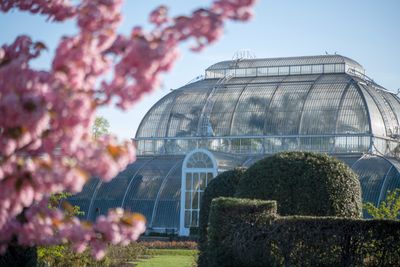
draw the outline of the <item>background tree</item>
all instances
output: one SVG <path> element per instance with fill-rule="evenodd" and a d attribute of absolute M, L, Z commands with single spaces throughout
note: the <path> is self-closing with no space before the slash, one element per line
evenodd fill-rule
<path fill-rule="evenodd" d="M 0 252 L 6 251 L 8 246 L 15 243 L 26 246 L 56 244 L 69 240 L 76 251 L 81 252 L 90 247 L 94 258 L 102 259 L 107 244 L 127 244 L 137 239 L 145 229 L 144 217 L 114 209 L 106 216 L 99 216 L 93 224 L 81 223 L 77 217 L 67 218 L 61 210 L 48 208 L 49 196 L 61 192 L 78 193 L 90 176 L 96 176 L 107 182 L 134 159 L 134 150 L 131 142 L 119 143 L 111 136 L 99 139 L 92 138 L 91 129 L 98 108 L 113 104 L 122 109 L 128 108 L 145 93 L 160 85 L 160 75 L 171 69 L 179 54 L 179 43 L 190 39 L 194 41 L 193 51 L 198 51 L 221 37 L 225 20 L 249 20 L 255 0 L 213 0 L 209 7 L 197 9 L 187 16 L 169 17 L 167 6 L 160 6 L 150 13 L 149 20 L 153 26 L 148 32 L 136 25 L 127 36 L 118 33 L 118 27 L 122 18 L 121 14 L 122 0 L 84 0 L 78 1 L 8 0 L 0 2 L 0 11 L 7 12 L 16 9 L 46 16 L 50 22 L 63 22 L 69 20 L 76 22 L 77 34 L 63 36 L 60 40 L 48 71 L 32 69 L 30 61 L 40 56 L 46 45 L 25 35 L 17 37 L 15 41 L 0 47 L 0 130 Z"/>
<path fill-rule="evenodd" d="M 106 119 L 102 116 L 98 116 L 97 118 L 96 116 L 92 129 L 92 133 L 94 137 L 94 138 L 98 138 L 101 136 L 109 134 L 109 129 L 110 125 L 107 119 Z"/>
<path fill-rule="evenodd" d="M 400 216 L 400 189 L 396 189 L 393 191 L 388 191 L 388 193 L 386 199 L 379 204 L 379 206 L 375 206 L 374 204 L 369 202 L 364 204 L 364 208 L 369 215 L 376 219 L 384 219 L 399 220 Z"/>

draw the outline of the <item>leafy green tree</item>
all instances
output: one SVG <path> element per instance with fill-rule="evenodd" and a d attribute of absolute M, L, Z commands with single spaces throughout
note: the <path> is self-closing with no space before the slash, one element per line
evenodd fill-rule
<path fill-rule="evenodd" d="M 64 245 L 40 246 L 38 247 L 37 252 L 39 266 L 68 266 L 67 258 L 71 258 L 73 252 L 68 244 L 62 244 Z M 56 209 L 62 207 L 65 215 L 71 218 L 77 216 L 84 215 L 84 212 L 80 210 L 80 207 L 76 205 L 71 205 L 66 199 L 73 195 L 68 192 L 62 192 L 55 194 L 51 195 L 48 204 L 48 209 Z M 91 258 L 89 256 L 89 252 L 85 254 L 75 256 L 75 262 L 80 262 L 81 264 L 83 260 L 87 261 L 84 263 L 90 262 Z"/>
<path fill-rule="evenodd" d="M 387 195 L 386 200 L 381 202 L 378 207 L 374 206 L 374 204 L 369 202 L 364 204 L 364 208 L 369 215 L 376 219 L 384 219 L 399 220 L 400 216 L 400 189 L 396 189 L 393 191 L 388 191 Z"/>
<path fill-rule="evenodd" d="M 96 117 L 96 118 L 92 128 L 92 133 L 94 137 L 94 138 L 98 138 L 104 135 L 110 134 L 109 133 L 109 129 L 110 125 L 107 119 L 106 119 L 102 116 L 101 116 Z"/>
<path fill-rule="evenodd" d="M 72 196 L 72 194 L 68 192 L 62 192 L 60 193 L 54 194 L 50 196 L 50 199 L 48 204 L 48 208 L 52 209 L 56 209 L 57 208 L 62 207 L 65 215 L 72 218 L 72 217 L 77 216 L 84 215 L 84 212 L 80 210 L 80 207 L 76 205 L 71 205 L 66 199 L 71 196 Z"/>

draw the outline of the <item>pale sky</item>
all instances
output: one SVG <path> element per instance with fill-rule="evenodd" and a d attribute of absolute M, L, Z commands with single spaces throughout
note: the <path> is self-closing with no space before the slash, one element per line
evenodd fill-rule
<path fill-rule="evenodd" d="M 250 23 L 228 23 L 223 37 L 219 42 L 209 47 L 200 54 L 189 52 L 187 43 L 182 45 L 181 57 L 172 71 L 164 76 L 163 86 L 145 97 L 126 113 L 114 108 L 101 109 L 99 113 L 109 121 L 111 132 L 122 138 L 133 138 L 140 121 L 153 104 L 169 92 L 171 88 L 179 88 L 197 76 L 203 74 L 205 68 L 219 61 L 231 59 L 235 52 L 242 49 L 247 49 L 253 52 L 257 58 L 316 55 L 336 53 L 352 58 L 364 66 L 368 75 L 381 85 L 396 93 L 400 85 L 400 0 L 394 0 L 268 0 L 259 0 L 255 10 L 255 18 Z M 0 44 L 11 43 L 18 34 L 27 34 L 46 43 L 50 50 L 33 63 L 36 68 L 47 69 L 59 39 L 63 34 L 71 34 L 77 30 L 72 22 L 60 24 L 47 22 L 45 17 L 28 15 L 28 13 L 14 12 L 7 14 L 0 13 Z M 193 8 L 206 5 L 209 1 L 180 0 L 168 1 L 151 0 L 145 1 L 126 0 L 123 11 L 124 21 L 121 27 L 121 32 L 128 33 L 133 26 L 140 25 L 147 26 L 147 14 L 158 5 L 163 3 L 169 6 L 172 14 L 188 14 Z"/>

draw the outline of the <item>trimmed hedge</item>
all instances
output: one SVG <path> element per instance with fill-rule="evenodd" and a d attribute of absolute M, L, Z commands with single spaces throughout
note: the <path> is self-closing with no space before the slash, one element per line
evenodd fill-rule
<path fill-rule="evenodd" d="M 367 220 L 347 218 L 296 216 L 280 217 L 276 215 L 275 203 L 270 201 L 264 201 L 229 198 L 220 198 L 213 200 L 210 213 L 209 238 L 208 255 L 211 266 L 314 266 L 400 266 L 400 222 L 388 220 Z"/>
<path fill-rule="evenodd" d="M 360 218 L 362 213 L 361 192 L 360 182 L 356 174 L 346 165 L 340 161 L 327 155 L 307 152 L 283 152 L 263 159 L 257 162 L 248 169 L 240 180 L 237 190 L 236 196 L 240 198 L 246 198 L 272 200 L 276 200 L 278 204 L 278 212 L 282 215 L 298 215 L 331 216 Z"/>
<path fill-rule="evenodd" d="M 222 198 L 213 199 L 211 207 L 209 221 L 207 255 L 207 262 L 209 267 L 226 266 L 236 267 L 248 266 L 249 260 L 254 259 L 257 264 L 253 266 L 266 266 L 270 262 L 268 251 L 272 250 L 265 241 L 264 232 L 254 233 L 251 228 L 261 222 L 266 222 L 271 220 L 276 214 L 276 201 L 271 201 L 255 200 L 232 198 Z M 251 236 L 251 240 L 244 240 L 243 237 Z"/>
<path fill-rule="evenodd" d="M 220 197 L 230 197 L 234 196 L 239 181 L 245 170 L 240 168 L 238 168 L 233 170 L 227 171 L 220 174 L 213 179 L 211 181 L 206 188 L 203 195 L 201 200 L 200 213 L 198 233 L 199 235 L 199 249 L 200 251 L 198 259 L 198 267 L 204 267 L 208 266 L 207 261 L 206 251 L 207 243 L 207 228 L 209 217 L 209 210 L 211 205 L 211 201 L 215 198 Z"/>

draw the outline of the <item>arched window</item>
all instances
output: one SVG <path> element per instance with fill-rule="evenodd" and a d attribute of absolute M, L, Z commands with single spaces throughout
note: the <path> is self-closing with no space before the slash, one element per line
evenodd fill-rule
<path fill-rule="evenodd" d="M 181 192 L 180 235 L 189 235 L 189 229 L 192 227 L 198 227 L 199 216 L 201 199 L 205 189 L 210 180 L 217 175 L 217 165 L 212 153 L 204 149 L 197 149 L 187 155 L 183 163 L 182 169 Z"/>

